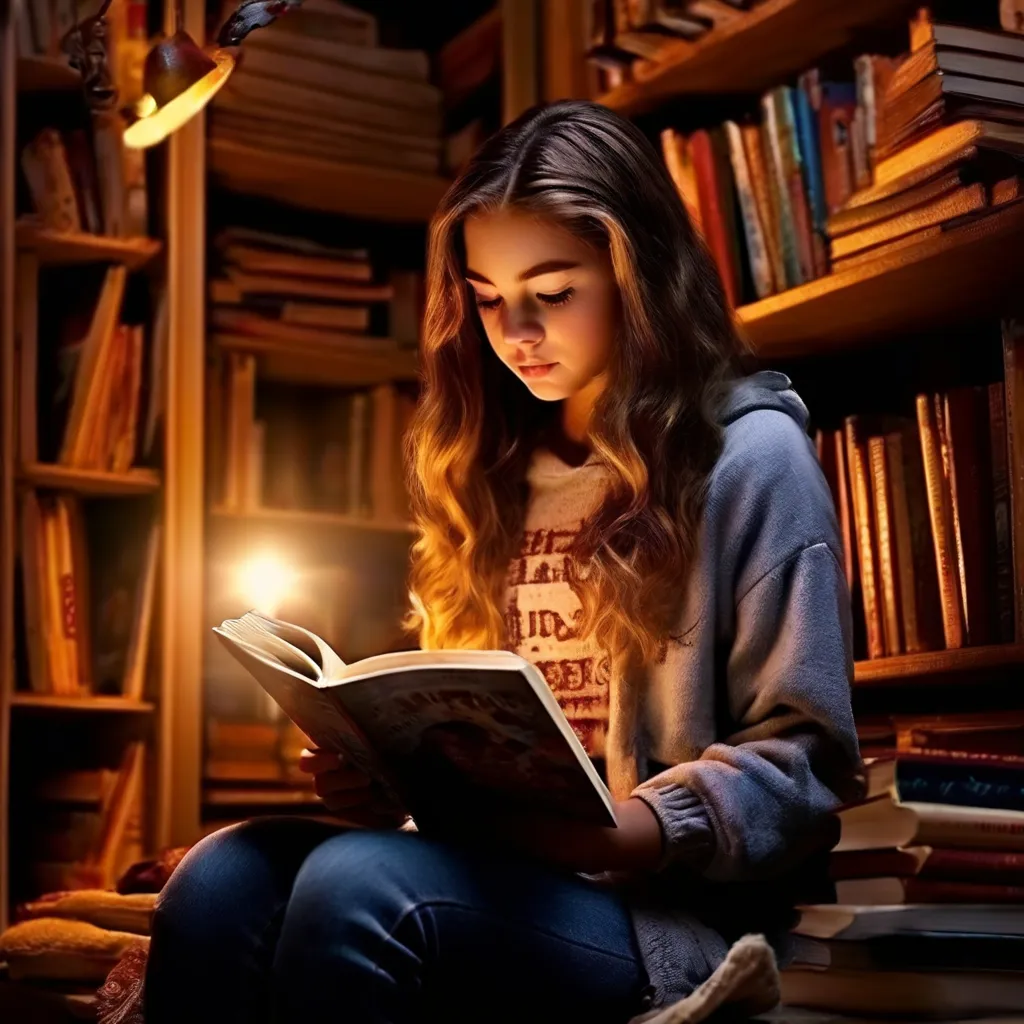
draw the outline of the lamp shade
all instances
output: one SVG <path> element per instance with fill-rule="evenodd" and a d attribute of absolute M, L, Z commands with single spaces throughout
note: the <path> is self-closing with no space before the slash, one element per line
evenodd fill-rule
<path fill-rule="evenodd" d="M 155 45 L 147 56 L 144 68 L 144 87 L 146 91 L 139 118 L 125 131 L 124 142 L 129 148 L 145 148 L 160 142 L 183 125 L 204 107 L 228 79 L 234 67 L 234 56 L 227 50 L 218 50 L 212 56 L 205 54 L 186 32 L 180 31 Z"/>

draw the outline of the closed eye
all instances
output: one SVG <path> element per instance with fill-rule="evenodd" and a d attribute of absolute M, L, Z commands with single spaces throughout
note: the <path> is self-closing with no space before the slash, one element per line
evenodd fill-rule
<path fill-rule="evenodd" d="M 477 294 L 476 297 L 476 304 L 478 308 L 491 310 L 496 309 L 501 305 L 502 300 L 500 296 L 496 297 L 493 299 L 485 299 Z"/>
<path fill-rule="evenodd" d="M 565 304 L 570 301 L 574 294 L 574 288 L 568 287 L 559 292 L 550 294 L 538 293 L 537 298 L 546 305 L 551 306 L 560 306 Z"/>

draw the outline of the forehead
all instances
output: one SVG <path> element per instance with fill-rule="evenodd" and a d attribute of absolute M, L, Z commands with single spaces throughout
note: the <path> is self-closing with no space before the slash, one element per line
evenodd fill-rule
<path fill-rule="evenodd" d="M 585 264 L 599 259 L 599 253 L 556 221 L 512 209 L 503 209 L 469 216 L 463 225 L 468 267 L 490 278 L 505 273 L 512 275 L 547 260 L 563 259 Z"/>

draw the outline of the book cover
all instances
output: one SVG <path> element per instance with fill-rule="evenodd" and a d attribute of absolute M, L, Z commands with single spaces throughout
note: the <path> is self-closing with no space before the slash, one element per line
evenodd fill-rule
<path fill-rule="evenodd" d="M 733 196 L 722 187 L 727 183 L 719 166 L 719 157 L 709 132 L 701 130 L 694 133 L 689 140 L 697 182 L 697 194 L 701 209 L 701 220 L 708 245 L 717 266 L 730 307 L 736 309 L 740 302 L 740 280 L 732 217 Z"/>
<path fill-rule="evenodd" d="M 795 214 L 793 208 L 789 168 L 784 156 L 788 151 L 788 139 L 784 138 L 776 90 L 762 97 L 762 136 L 769 186 L 779 230 L 779 239 L 787 287 L 795 287 L 803 283 L 804 279 L 802 271 Z"/>
<path fill-rule="evenodd" d="M 826 204 L 830 214 L 840 211 L 854 191 L 851 145 L 851 124 L 856 111 L 855 86 L 851 83 L 822 82 L 820 86 L 822 99 L 819 114 L 822 165 Z"/>
<path fill-rule="evenodd" d="M 705 235 L 698 181 L 689 142 L 682 134 L 671 128 L 665 128 L 661 134 L 662 152 L 669 173 L 691 221 L 699 235 Z"/>
<path fill-rule="evenodd" d="M 806 194 L 813 227 L 813 241 L 816 276 L 822 276 L 828 272 L 826 222 L 828 215 L 823 176 L 819 135 L 819 120 L 811 105 L 807 90 L 801 86 L 792 92 L 797 133 L 804 174 Z"/>
<path fill-rule="evenodd" d="M 867 439 L 868 463 L 872 487 L 873 535 L 876 543 L 881 595 L 883 638 L 886 655 L 894 656 L 902 652 L 903 648 L 900 596 L 897 586 L 898 578 L 890 496 L 889 472 L 886 463 L 886 447 L 885 436 L 872 436 Z"/>
<path fill-rule="evenodd" d="M 214 631 L 226 648 L 279 704 L 294 724 L 320 748 L 342 752 L 395 796 L 424 831 L 455 829 L 480 805 L 495 811 L 527 808 L 600 825 L 615 825 L 610 796 L 538 670 L 522 659 L 505 651 L 411 651 L 382 655 L 346 666 L 322 639 L 302 628 L 250 612 L 238 620 L 227 620 Z"/>
<path fill-rule="evenodd" d="M 746 155 L 752 191 L 763 233 L 764 241 L 772 269 L 772 276 L 777 292 L 787 289 L 787 277 L 782 248 L 781 230 L 764 148 L 761 128 L 757 125 L 745 125 L 740 129 Z"/>
<path fill-rule="evenodd" d="M 783 86 L 772 94 L 777 109 L 783 162 L 790 195 L 801 274 L 804 281 L 812 280 L 826 271 L 820 265 L 815 251 L 814 229 L 807 189 L 807 173 L 799 141 L 796 117 L 794 90 Z"/>

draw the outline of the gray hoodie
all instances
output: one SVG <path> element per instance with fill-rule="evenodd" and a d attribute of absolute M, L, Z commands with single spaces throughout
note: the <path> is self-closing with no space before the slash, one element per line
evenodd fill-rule
<path fill-rule="evenodd" d="M 736 382 L 723 409 L 724 447 L 711 477 L 696 563 L 684 586 L 678 625 L 663 661 L 648 670 L 622 751 L 635 759 L 640 784 L 632 793 L 650 805 L 663 829 L 666 853 L 661 871 L 628 890 L 639 945 L 651 981 L 650 1004 L 662 1005 L 687 994 L 723 960 L 729 943 L 747 930 L 784 936 L 794 902 L 826 898 L 825 854 L 836 838 L 832 809 L 859 794 L 859 754 L 850 700 L 852 666 L 850 603 L 833 503 L 807 432 L 807 410 L 784 374 L 765 371 Z"/>

